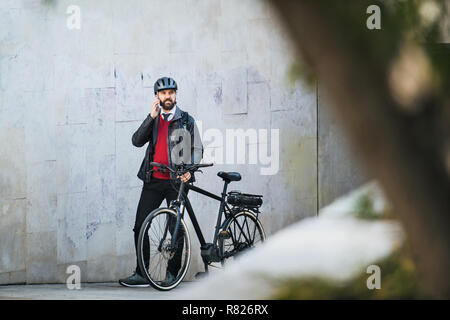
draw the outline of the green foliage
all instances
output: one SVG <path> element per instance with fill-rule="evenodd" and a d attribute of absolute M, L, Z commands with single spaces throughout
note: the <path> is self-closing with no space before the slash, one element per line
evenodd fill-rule
<path fill-rule="evenodd" d="M 368 195 L 364 195 L 360 197 L 359 197 L 356 202 L 356 214 L 358 218 L 363 219 L 372 220 L 380 218 L 380 214 L 378 214 L 374 211 L 372 199 Z"/>
<path fill-rule="evenodd" d="M 380 267 L 381 271 L 381 288 L 369 290 L 367 286 L 367 280 L 370 275 L 364 270 L 347 282 L 342 283 L 337 281 L 318 277 L 298 278 L 272 279 L 273 283 L 278 288 L 275 294 L 270 298 L 285 300 L 322 299 L 418 299 L 428 298 L 421 287 L 416 269 L 406 248 L 402 247 L 386 258 L 374 263 Z"/>
<path fill-rule="evenodd" d="M 341 1 L 318 0 L 313 2 L 326 17 L 326 21 L 332 25 L 334 32 L 334 37 L 349 50 L 356 52 L 361 59 L 368 63 L 366 72 L 379 79 L 380 83 L 386 81 L 387 70 L 390 64 L 398 55 L 399 50 L 405 42 L 414 42 L 424 49 L 433 67 L 434 72 L 440 83 L 439 94 L 450 97 L 450 50 L 450 46 L 435 46 L 441 41 L 443 20 L 449 19 L 445 6 L 446 1 L 432 0 L 367 0 L 353 1 L 345 6 Z M 366 26 L 366 22 L 369 16 L 366 12 L 369 5 L 376 5 L 380 7 L 381 15 L 381 29 L 369 30 Z M 433 19 L 426 23 L 424 18 L 423 11 L 424 5 L 431 4 L 439 9 L 439 14 Z M 309 77 L 312 72 L 303 66 L 300 70 L 307 71 L 303 72 L 291 73 L 298 76 Z"/>

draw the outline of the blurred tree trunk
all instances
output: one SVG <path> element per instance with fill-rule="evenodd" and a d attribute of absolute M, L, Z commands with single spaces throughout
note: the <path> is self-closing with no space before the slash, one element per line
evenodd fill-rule
<path fill-rule="evenodd" d="M 325 90 L 334 103 L 330 106 L 342 124 L 361 161 L 371 175 L 377 178 L 385 190 L 393 206 L 397 216 L 402 222 L 417 265 L 426 288 L 433 297 L 450 298 L 450 182 L 442 150 L 443 138 L 437 127 L 436 116 L 433 112 L 436 108 L 428 108 L 424 112 L 412 115 L 404 113 L 392 97 L 387 80 L 388 66 L 371 64 L 369 53 L 344 41 L 338 35 L 349 31 L 338 29 L 343 27 L 331 17 L 332 12 L 328 12 L 314 1 L 271 0 L 271 6 L 275 8 L 302 57 L 312 69 L 320 84 Z M 436 105 L 446 100 L 432 99 L 427 102 Z M 367 17 L 366 12 L 362 10 L 361 15 Z"/>

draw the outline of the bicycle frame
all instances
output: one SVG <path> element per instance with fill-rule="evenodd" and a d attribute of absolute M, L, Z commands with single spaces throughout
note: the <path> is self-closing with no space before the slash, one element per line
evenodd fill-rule
<path fill-rule="evenodd" d="M 229 182 L 225 181 L 223 190 L 221 196 L 219 196 L 198 187 L 181 182 L 177 198 L 174 203 L 172 201 L 170 207 L 175 207 L 177 211 L 177 219 L 172 237 L 172 246 L 175 246 L 176 237 L 181 218 L 184 213 L 184 208 L 186 208 L 201 246 L 203 247 L 206 243 L 202 232 L 194 211 L 186 193 L 186 197 L 182 197 L 184 191 L 192 190 L 215 200 L 220 201 L 219 211 L 218 214 L 213 241 L 213 246 L 217 245 L 219 230 L 222 223 L 222 215 L 227 213 L 232 214 L 232 211 L 225 200 L 227 189 Z"/>
<path fill-rule="evenodd" d="M 224 185 L 221 197 L 205 190 L 182 181 L 178 182 L 180 183 L 176 200 L 171 200 L 169 208 L 176 211 L 176 220 L 171 239 L 171 251 L 176 250 L 176 246 L 178 231 L 178 229 L 184 214 L 184 210 L 187 209 L 190 218 L 201 246 L 201 254 L 204 261 L 206 270 L 209 263 L 222 261 L 225 257 L 222 252 L 217 250 L 218 246 L 217 244 L 220 230 L 222 223 L 222 215 L 225 214 L 225 219 L 223 223 L 226 224 L 228 219 L 233 219 L 235 207 L 231 210 L 225 200 L 227 196 L 227 188 L 230 181 L 224 179 Z M 187 196 L 189 189 L 221 202 L 220 203 L 219 210 L 216 223 L 213 242 L 208 244 L 205 240 L 191 204 Z M 169 220 L 167 224 L 162 238 L 159 245 L 158 250 L 161 251 L 161 247 L 166 238 L 169 227 Z M 178 176 L 180 173 L 163 165 L 156 163 L 152 163 L 161 168 L 165 168 Z M 242 229 L 244 227 L 238 224 L 237 223 L 239 229 L 244 233 L 244 237 L 249 241 Z M 211 166 L 213 164 L 205 164 L 201 167 Z M 256 217 L 259 212 L 256 208 Z"/>

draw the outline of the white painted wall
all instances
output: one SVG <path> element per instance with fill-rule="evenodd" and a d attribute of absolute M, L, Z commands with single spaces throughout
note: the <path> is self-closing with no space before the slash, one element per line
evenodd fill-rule
<path fill-rule="evenodd" d="M 153 96 L 153 82 L 164 75 L 173 76 L 180 86 L 177 98 L 180 107 L 202 122 L 202 133 L 214 127 L 225 136 L 227 128 L 279 129 L 279 171 L 274 175 L 260 175 L 260 164 L 220 164 L 204 170 L 204 175 L 197 175 L 197 185 L 219 194 L 223 185 L 216 174 L 220 170 L 241 172 L 243 181 L 231 184 L 230 188 L 264 195 L 262 220 L 268 235 L 299 219 L 317 214 L 317 105 L 316 88 L 309 89 L 300 82 L 290 85 L 285 76 L 294 58 L 287 37 L 264 1 L 256 0 L 95 0 L 21 0 L 5 0 L 0 5 L 0 283 L 24 283 L 65 282 L 67 265 L 80 265 L 83 281 L 114 281 L 131 273 L 135 260 L 132 228 L 142 185 L 136 175 L 146 149 L 131 145 L 131 136 L 149 112 Z M 211 240 L 218 207 L 216 202 L 193 194 L 191 198 L 206 238 Z M 81 29 L 67 29 L 68 5 L 78 5 L 81 10 Z M 202 269 L 200 255 L 194 254 L 189 276 Z M 205 139 L 206 150 L 218 147 Z M 258 140 L 258 150 L 268 143 Z M 198 249 L 198 241 L 193 238 L 194 249 Z"/>

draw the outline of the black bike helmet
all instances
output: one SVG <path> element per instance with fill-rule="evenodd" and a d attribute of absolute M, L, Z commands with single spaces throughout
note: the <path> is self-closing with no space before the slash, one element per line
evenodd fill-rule
<path fill-rule="evenodd" d="M 155 95 L 158 91 L 162 90 L 171 89 L 177 90 L 177 86 L 176 81 L 169 77 L 162 77 L 157 80 L 154 85 L 154 91 Z"/>

